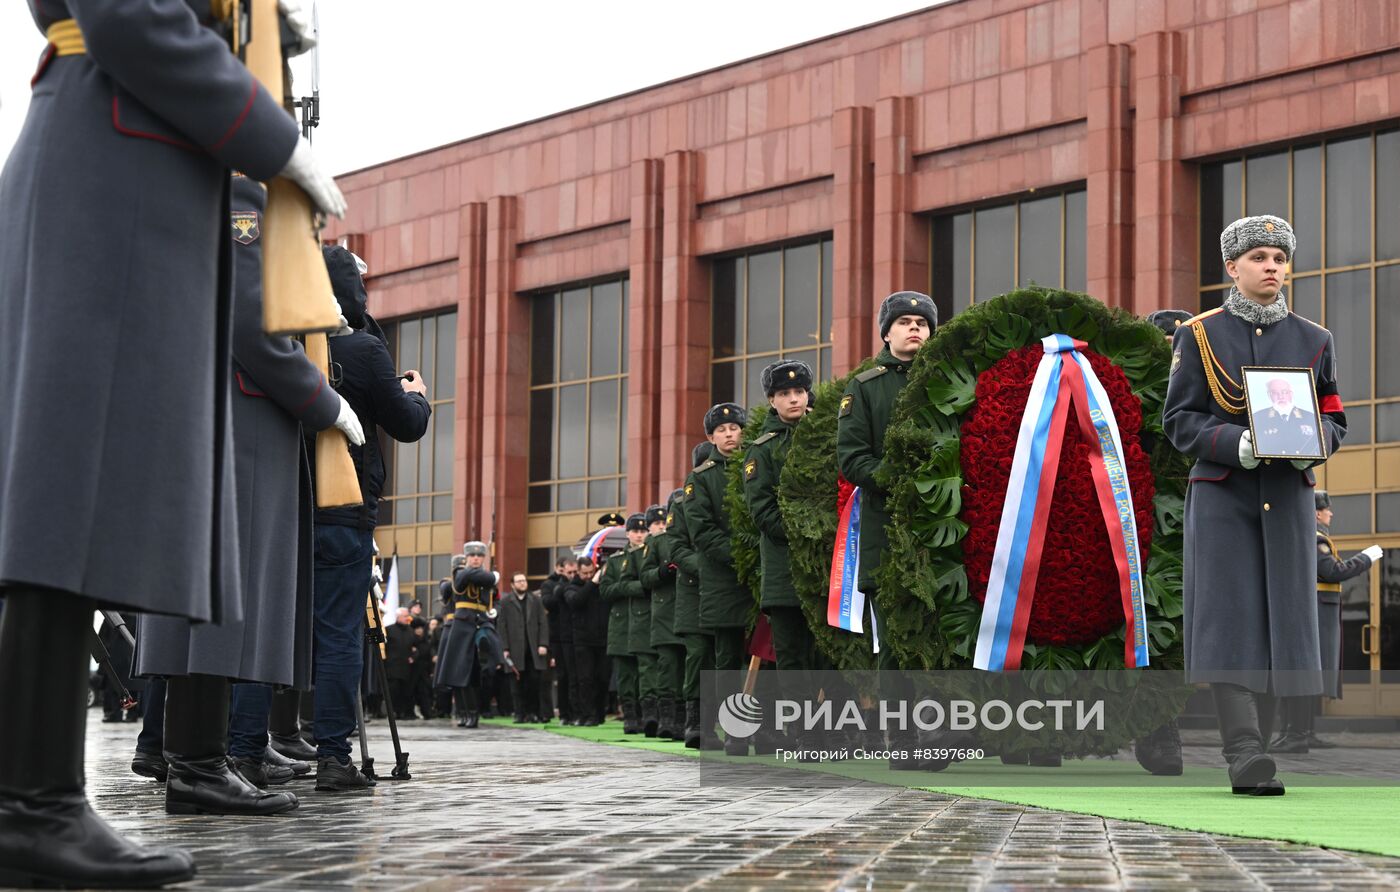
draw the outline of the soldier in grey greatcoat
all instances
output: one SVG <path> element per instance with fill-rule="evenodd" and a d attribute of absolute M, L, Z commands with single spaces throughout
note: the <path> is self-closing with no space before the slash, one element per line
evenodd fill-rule
<path fill-rule="evenodd" d="M 234 243 L 233 392 L 233 435 L 241 576 L 240 621 L 193 624 L 178 617 L 151 615 L 140 617 L 136 669 L 145 676 L 203 676 L 186 682 L 200 686 L 199 703 L 223 703 L 230 699 L 228 679 L 251 683 L 234 686 L 232 727 L 226 709 L 190 711 L 167 699 L 165 724 L 178 741 L 179 728 L 207 712 L 209 722 L 190 729 L 202 743 L 199 753 L 172 747 L 166 802 L 216 813 L 261 813 L 272 806 L 268 799 L 229 779 L 222 760 L 230 728 L 236 733 L 229 751 L 243 778 L 265 787 L 267 771 L 263 766 L 272 685 L 309 689 L 311 680 L 312 589 L 312 487 L 302 431 L 341 426 L 354 443 L 363 443 L 363 434 L 352 410 L 292 338 L 263 333 L 261 220 L 267 199 L 262 184 L 235 174 L 231 194 L 231 238 Z M 144 718 L 148 729 L 162 718 L 150 713 Z M 289 780 L 290 768 L 273 774 Z"/>
<path fill-rule="evenodd" d="M 142 848 L 111 830 L 86 802 L 82 769 L 87 677 L 86 628 L 96 605 L 209 620 L 238 620 L 238 581 L 228 387 L 230 377 L 228 168 L 265 180 L 282 173 L 303 185 L 322 210 L 341 215 L 345 206 L 331 179 L 320 171 L 294 121 L 256 81 L 214 29 L 210 4 L 201 0 L 30 0 L 31 17 L 50 43 L 40 57 L 25 123 L 0 180 L 0 427 L 0 583 L 6 603 L 0 630 L 0 684 L 7 692 L 7 720 L 0 732 L 0 861 L 11 884 L 152 886 L 187 879 L 194 867 L 186 852 Z M 52 680 L 43 688 L 23 681 L 35 676 Z"/>
<path fill-rule="evenodd" d="M 1323 696 L 1341 699 L 1341 609 L 1342 583 L 1367 572 L 1383 555 L 1383 550 L 1375 544 L 1343 561 L 1329 534 L 1333 515 L 1329 493 L 1324 490 L 1314 490 L 1317 526 L 1317 572 L 1318 630 L 1323 682 Z M 1270 751 L 1276 753 L 1308 753 L 1311 748 L 1331 748 L 1336 745 L 1315 736 L 1314 721 L 1319 704 L 1317 697 L 1290 697 L 1281 703 L 1283 720 L 1279 735 L 1270 743 Z"/>
<path fill-rule="evenodd" d="M 465 565 L 454 573 L 450 592 L 453 598 L 453 621 L 444 635 L 439 648 L 434 686 L 452 688 L 459 713 L 458 727 L 477 728 L 480 719 L 481 692 L 494 690 L 497 672 L 505 662 L 495 623 L 495 606 L 499 575 L 485 567 L 488 549 L 484 542 L 473 540 L 464 544 Z"/>
<path fill-rule="evenodd" d="M 1249 429 L 1241 366 L 1312 368 L 1328 455 L 1339 447 L 1347 426 L 1338 390 L 1333 339 L 1328 331 L 1288 311 L 1281 286 L 1296 242 L 1290 226 L 1279 217 L 1263 216 L 1236 220 L 1221 235 L 1222 256 L 1234 283 L 1221 308 L 1196 317 L 1176 331 L 1163 422 L 1166 435 L 1180 452 L 1195 458 L 1186 500 L 1184 563 L 1185 657 L 1188 680 L 1212 685 L 1233 792 L 1257 795 L 1281 795 L 1273 760 L 1264 752 L 1273 696 L 1315 695 L 1322 691 L 1317 629 L 1315 525 L 1313 497 L 1315 459 L 1258 459 Z"/>

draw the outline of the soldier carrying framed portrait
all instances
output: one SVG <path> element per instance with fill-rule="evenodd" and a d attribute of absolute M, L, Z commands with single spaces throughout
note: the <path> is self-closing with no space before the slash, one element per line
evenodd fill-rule
<path fill-rule="evenodd" d="M 1243 380 L 1248 406 L 1248 412 L 1256 456 L 1261 458 L 1312 459 L 1321 460 L 1327 457 L 1321 426 L 1313 372 L 1306 368 L 1272 367 L 1242 367 Z"/>

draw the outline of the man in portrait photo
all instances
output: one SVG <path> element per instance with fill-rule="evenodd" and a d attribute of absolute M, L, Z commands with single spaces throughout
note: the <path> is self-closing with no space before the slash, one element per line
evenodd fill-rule
<path fill-rule="evenodd" d="M 1317 421 L 1312 409 L 1295 405 L 1294 385 L 1282 375 L 1270 378 L 1267 382 L 1268 406 L 1252 413 L 1259 454 L 1276 455 L 1316 455 L 1320 450 Z M 1309 404 L 1305 390 L 1302 395 Z"/>

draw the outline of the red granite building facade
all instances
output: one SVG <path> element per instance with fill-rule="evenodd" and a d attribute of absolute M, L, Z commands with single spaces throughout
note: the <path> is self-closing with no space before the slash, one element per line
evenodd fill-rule
<path fill-rule="evenodd" d="M 1400 9 L 1392 0 L 960 0 L 341 176 L 351 212 L 337 230 L 370 265 L 371 311 L 392 322 L 400 360 L 417 359 L 436 390 L 438 435 L 390 474 L 395 506 L 380 543 L 420 559 L 405 577 L 429 587 L 440 563 L 468 537 L 493 538 L 500 568 L 546 572 L 556 550 L 581 535 L 600 511 L 659 502 L 684 477 L 705 409 L 718 397 L 754 401 L 756 368 L 782 354 L 807 357 L 827 375 L 843 373 L 878 346 L 872 322 L 879 301 L 894 289 L 930 290 L 945 314 L 1025 281 L 1071 287 L 1136 313 L 1218 303 L 1223 275 L 1209 248 L 1222 220 L 1265 209 L 1291 217 L 1314 250 L 1297 270 L 1297 305 L 1334 329 L 1354 381 L 1348 404 L 1365 413 L 1365 438 L 1340 454 L 1329 471 L 1333 493 L 1347 496 L 1358 544 L 1400 535 L 1400 369 L 1375 342 L 1400 333 L 1400 250 L 1389 231 L 1400 193 Z M 1347 634 L 1372 635 L 1363 656 L 1380 660 L 1381 589 L 1400 591 L 1400 578 L 1372 579 Z"/>

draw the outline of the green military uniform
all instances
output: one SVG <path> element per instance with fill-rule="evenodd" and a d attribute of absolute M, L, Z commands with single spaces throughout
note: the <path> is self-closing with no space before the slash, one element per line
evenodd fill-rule
<path fill-rule="evenodd" d="M 714 636 L 701 628 L 699 613 L 700 590 L 699 585 L 699 556 L 692 541 L 689 517 L 695 485 L 695 476 L 693 470 L 686 478 L 681 494 L 674 503 L 667 533 L 672 560 L 677 566 L 674 613 L 672 630 L 685 646 L 685 654 L 681 695 L 685 705 L 686 716 L 684 734 L 686 745 L 692 748 L 699 746 L 699 686 L 700 672 L 714 668 Z M 713 450 L 709 443 L 700 443 L 693 456 L 705 461 Z"/>
<path fill-rule="evenodd" d="M 629 578 L 635 579 L 637 594 L 631 598 L 628 606 L 629 620 L 628 649 L 637 662 L 638 700 L 643 730 L 646 736 L 654 737 L 659 729 L 659 717 L 658 712 L 659 692 L 657 674 L 657 653 L 651 642 L 652 610 L 650 589 L 643 583 L 642 572 L 649 548 L 644 542 L 639 552 L 634 552 L 628 561 L 625 571 Z"/>
<path fill-rule="evenodd" d="M 695 487 L 687 507 L 691 536 L 700 560 L 700 593 L 699 612 L 700 626 L 714 635 L 715 669 L 734 670 L 743 668 L 743 641 L 752 605 L 751 593 L 739 581 L 733 565 L 730 524 L 724 502 L 729 458 L 715 450 L 711 457 L 693 470 Z"/>
<path fill-rule="evenodd" d="M 887 343 L 875 359 L 876 365 L 852 378 L 845 389 L 838 408 L 837 463 L 842 476 L 861 490 L 861 518 L 858 585 L 867 595 L 871 611 L 879 610 L 875 577 L 887 542 L 886 527 L 889 522 L 886 500 L 888 494 L 875 479 L 883 465 L 884 439 L 897 398 L 907 382 L 911 361 L 895 357 Z M 887 338 L 893 323 L 902 316 L 917 315 L 927 319 L 931 331 L 937 326 L 937 310 L 929 297 L 916 292 L 897 292 L 884 299 L 879 314 L 881 338 Z M 890 647 L 881 647 L 879 654 L 879 668 L 896 668 Z"/>
<path fill-rule="evenodd" d="M 776 409 L 770 408 L 761 433 L 747 449 L 743 463 L 743 480 L 745 500 L 759 534 L 761 566 L 760 607 L 769 618 L 778 670 L 802 670 L 814 668 L 817 657 L 815 640 L 803 614 L 792 583 L 787 536 L 778 502 L 778 486 L 796 422 L 784 422 Z M 763 370 L 763 387 L 770 399 L 784 389 L 810 389 L 813 377 L 810 367 L 797 360 L 778 361 Z"/>
<path fill-rule="evenodd" d="M 618 697 L 623 713 L 625 730 L 629 733 L 640 733 L 639 716 L 638 663 L 630 648 L 630 605 L 633 598 L 640 597 L 642 591 L 640 579 L 631 568 L 640 556 L 641 548 L 629 549 L 614 554 L 607 561 L 599 588 L 601 597 L 609 606 L 609 615 L 606 654 L 613 659 L 616 670 Z"/>
<path fill-rule="evenodd" d="M 682 740 L 685 721 L 682 693 L 685 658 L 684 643 L 675 630 L 675 619 L 679 566 L 675 548 L 676 536 L 672 530 L 682 490 L 676 490 L 671 496 L 663 518 L 668 528 L 649 537 L 641 571 L 643 586 L 651 592 L 651 643 L 657 654 L 656 675 L 659 720 L 658 737 Z"/>

